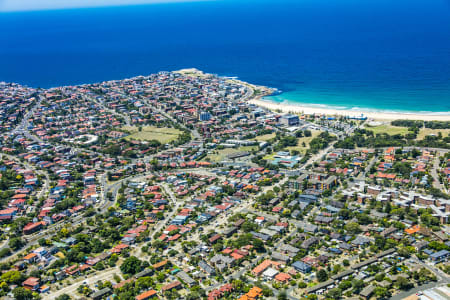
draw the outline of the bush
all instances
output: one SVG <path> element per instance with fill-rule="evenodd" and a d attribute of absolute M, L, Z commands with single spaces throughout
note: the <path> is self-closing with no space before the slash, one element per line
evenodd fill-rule
<path fill-rule="evenodd" d="M 25 243 L 22 239 L 18 238 L 11 238 L 8 244 L 13 250 L 17 250 L 21 248 L 22 248 Z"/>
<path fill-rule="evenodd" d="M 11 249 L 9 248 L 4 248 L 0 250 L 0 257 L 2 258 L 10 255 L 11 253 Z"/>

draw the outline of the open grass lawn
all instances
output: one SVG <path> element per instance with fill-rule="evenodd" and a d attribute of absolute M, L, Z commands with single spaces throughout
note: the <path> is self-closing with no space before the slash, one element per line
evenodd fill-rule
<path fill-rule="evenodd" d="M 321 131 L 317 130 L 311 130 L 312 136 L 308 137 L 306 137 L 298 138 L 298 141 L 297 146 L 290 146 L 286 148 L 289 151 L 296 150 L 300 152 L 301 153 L 305 153 L 308 148 L 309 148 L 309 144 L 311 140 L 319 135 Z M 304 146 L 303 147 L 303 142 L 306 145 Z"/>
<path fill-rule="evenodd" d="M 422 128 L 422 130 L 421 128 L 417 137 L 417 140 L 422 140 L 427 136 L 432 134 L 437 135 L 440 131 L 443 137 L 447 137 L 450 133 L 450 129 L 438 129 Z"/>
<path fill-rule="evenodd" d="M 382 124 L 384 125 L 374 126 L 366 126 L 366 129 L 374 132 L 374 134 L 377 134 L 386 133 L 390 135 L 402 134 L 403 135 L 407 134 L 409 132 L 407 127 L 401 127 L 393 126 L 386 124 Z"/>
<path fill-rule="evenodd" d="M 168 143 L 178 138 L 181 133 L 178 129 L 172 128 L 160 128 L 152 126 L 143 126 L 141 131 L 139 131 L 139 128 L 135 126 L 125 126 L 121 128 L 127 131 L 131 134 L 124 139 L 131 140 L 157 140 L 163 144 Z"/>
<path fill-rule="evenodd" d="M 255 149 L 255 150 L 259 148 L 256 146 L 244 146 L 246 147 L 232 148 L 227 148 L 219 150 L 211 150 L 212 154 L 208 154 L 203 160 L 207 160 L 207 158 L 212 162 L 219 162 L 223 160 L 227 160 L 227 156 L 234 153 L 246 151 L 250 152 Z"/>
<path fill-rule="evenodd" d="M 255 140 L 259 142 L 267 141 L 274 138 L 277 135 L 274 133 L 270 133 L 272 134 L 268 134 L 255 137 Z"/>
<path fill-rule="evenodd" d="M 381 125 L 372 127 L 370 126 L 366 126 L 366 129 L 374 131 L 375 134 L 382 133 L 387 133 L 391 135 L 400 134 L 404 135 L 408 133 L 409 133 L 408 128 L 406 127 L 400 127 L 385 124 Z M 447 137 L 450 133 L 450 129 L 437 129 L 421 128 L 418 134 L 416 139 L 418 140 L 422 140 L 427 136 L 433 134 L 437 135 L 439 131 L 440 132 L 441 132 L 443 137 Z"/>
<path fill-rule="evenodd" d="M 270 153 L 272 154 L 268 154 L 263 157 L 264 160 L 273 160 L 275 155 L 277 154 L 275 153 Z"/>

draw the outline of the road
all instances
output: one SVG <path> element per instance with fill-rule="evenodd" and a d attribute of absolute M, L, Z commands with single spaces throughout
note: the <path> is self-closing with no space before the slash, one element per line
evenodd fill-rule
<path fill-rule="evenodd" d="M 436 155 L 433 160 L 433 165 L 431 169 L 430 173 L 433 178 L 433 187 L 434 187 L 444 192 L 444 193 L 448 193 L 448 192 L 444 185 L 440 183 L 438 172 L 439 168 L 440 170 L 440 164 L 439 166 L 440 161 L 439 157 L 441 152 L 436 152 Z"/>
<path fill-rule="evenodd" d="M 129 115 L 124 114 L 120 113 L 115 110 L 109 108 L 105 106 L 103 102 L 96 99 L 92 97 L 84 96 L 83 97 L 84 99 L 88 101 L 91 101 L 102 107 L 103 109 L 112 114 L 120 117 L 124 119 L 127 126 L 131 126 L 131 120 L 129 116 Z"/>
<path fill-rule="evenodd" d="M 37 174 L 42 175 L 46 178 L 43 181 L 42 186 L 38 192 L 36 194 L 36 198 L 38 199 L 45 196 L 49 191 L 50 181 L 50 180 L 49 176 L 47 172 L 41 170 L 37 170 L 34 166 L 24 161 L 19 160 L 17 157 L 6 154 L 2 154 L 2 157 L 5 157 L 18 163 L 22 165 L 26 168 L 30 170 L 32 170 Z M 1 262 L 8 260 L 12 258 L 17 254 L 23 251 L 23 249 L 27 248 L 28 244 L 27 245 L 16 251 L 12 252 L 10 256 L 4 257 L 0 259 L 0 263 Z M 0 250 L 5 248 L 9 248 L 8 241 L 10 240 L 8 239 L 0 246 Z"/>
<path fill-rule="evenodd" d="M 378 157 L 379 156 L 375 155 L 374 156 L 364 170 L 358 175 L 357 180 L 365 180 L 365 177 L 366 175 L 370 170 L 374 164 L 378 159 Z"/>
<path fill-rule="evenodd" d="M 289 179 L 287 175 L 274 186 L 269 186 L 263 187 L 259 193 L 252 197 L 252 200 L 247 202 L 243 203 L 237 207 L 240 211 L 247 211 L 254 212 L 252 206 L 256 198 L 276 186 L 281 187 Z M 234 279 L 237 279 L 247 272 L 247 268 L 240 268 L 239 270 L 225 277 L 222 281 L 215 284 L 207 287 L 202 287 L 208 292 L 214 289 L 216 289 L 227 282 L 229 282 Z M 308 161 L 299 168 L 299 170 L 304 170 L 308 164 L 312 164 L 321 158 L 332 149 L 335 142 L 333 142 L 326 148 L 320 151 L 316 154 L 311 157 Z M 274 249 L 278 248 L 285 240 L 291 237 L 297 233 L 297 229 L 295 227 L 289 234 L 285 236 L 275 244 Z M 250 268 L 254 268 L 257 262 L 264 259 L 268 257 L 269 253 L 267 252 L 261 255 L 256 257 L 250 263 Z M 291 288 L 285 291 L 289 300 L 296 300 L 299 299 L 291 295 L 294 289 L 295 288 Z M 272 288 L 269 283 L 269 287 L 273 292 L 276 297 L 281 291 Z"/>
<path fill-rule="evenodd" d="M 99 203 L 95 205 L 102 213 L 114 204 L 119 190 L 123 182 L 131 180 L 138 180 L 146 176 L 146 174 L 140 174 L 127 177 L 113 183 L 108 183 L 106 179 L 106 171 L 97 178 L 100 184 L 100 191 L 101 195 Z M 36 234 L 27 237 L 28 241 L 27 245 L 22 250 L 15 253 L 14 255 L 33 245 L 37 244 L 40 238 L 50 238 L 57 231 L 67 224 L 76 225 L 83 222 L 84 216 L 80 215 L 51 226 L 44 230 Z M 165 182 L 160 185 L 172 204 L 171 212 L 161 221 L 151 228 L 151 237 L 153 238 L 156 232 L 161 231 L 173 218 L 184 201 L 178 201 L 172 190 Z M 29 110 L 20 123 L 13 132 L 22 134 L 35 142 L 44 143 L 40 138 L 31 134 L 28 129 L 30 125 L 28 120 L 33 114 L 36 109 L 41 103 L 42 99 L 39 97 L 39 101 Z M 143 98 L 142 100 L 156 112 L 162 115 L 171 121 L 190 131 L 194 139 L 199 140 L 202 138 L 198 131 L 194 129 L 190 129 L 170 115 L 152 106 Z M 110 280 L 115 273 L 119 272 L 118 267 L 101 272 L 84 280 L 89 285 L 95 284 L 98 280 Z M 258 195 L 267 192 L 275 186 L 267 186 L 262 188 L 260 192 L 252 197 L 250 201 L 243 202 L 231 209 L 237 211 L 242 211 L 246 209 L 250 209 Z M 335 142 L 331 142 L 329 146 L 310 157 L 306 163 L 301 166 L 298 170 L 303 170 L 309 165 L 320 159 L 333 148 Z M 52 293 L 48 296 L 53 299 L 58 296 L 65 293 L 71 295 L 75 294 L 77 287 L 83 283 L 82 278 L 80 281 Z M 241 269 L 226 277 L 224 281 L 216 284 L 207 288 L 207 291 L 213 289 L 234 278 L 238 278 L 246 272 L 246 267 Z M 96 103 L 109 112 L 124 118 L 127 125 L 131 124 L 130 118 L 110 109 L 95 99 L 88 97 L 87 100 L 92 101 Z M 275 244 L 276 248 L 288 238 L 297 233 L 295 227 L 290 233 L 282 238 Z M 255 266 L 258 261 L 269 256 L 268 251 L 262 255 L 256 258 L 251 261 L 251 266 Z M 48 192 L 49 182 L 48 174 L 45 174 L 47 179 L 41 192 L 43 196 Z M 253 95 L 253 89 L 247 88 L 244 98 L 246 100 Z M 146 162 L 151 161 L 155 155 L 150 155 L 138 160 Z M 83 149 L 72 147 L 75 151 L 82 151 L 92 153 L 101 154 L 87 149 Z M 276 186 L 281 187 L 289 179 L 286 175 Z M 226 218 L 216 218 L 216 226 L 225 222 Z M 290 294 L 293 290 L 288 290 L 288 298 L 292 300 L 297 299 Z M 110 201 L 106 195 L 111 192 L 113 201 Z M 273 289 L 276 295 L 280 292 Z"/>
<path fill-rule="evenodd" d="M 173 206 L 169 215 L 165 217 L 166 218 L 162 221 L 158 222 L 152 229 L 153 233 L 152 235 L 152 239 L 154 239 L 155 234 L 164 228 L 175 216 L 178 212 L 178 210 L 183 202 L 185 201 L 177 201 L 177 200 L 174 194 L 170 188 L 167 184 L 168 183 L 162 183 L 160 186 L 169 197 L 170 201 Z"/>
<path fill-rule="evenodd" d="M 51 238 L 57 230 L 59 230 L 69 223 L 72 226 L 80 224 L 84 221 L 83 213 L 79 215 L 56 223 L 36 233 L 26 236 L 26 245 L 20 249 L 11 253 L 9 256 L 0 258 L 0 263 L 12 260 L 19 254 L 25 251 L 31 246 L 38 244 L 38 241 L 43 238 L 46 239 Z M 100 201 L 94 206 L 102 213 L 104 212 L 115 203 L 117 193 L 120 188 L 122 183 L 129 180 L 139 179 L 145 176 L 141 174 L 127 177 L 113 183 L 107 185 L 106 176 L 106 171 L 100 177 Z M 8 159 L 14 160 L 28 168 L 34 170 L 39 174 L 44 175 L 46 179 L 40 192 L 38 192 L 37 197 L 45 196 L 49 191 L 50 181 L 48 173 L 41 170 L 37 170 L 34 166 L 11 155 L 3 154 L 3 156 L 8 157 Z M 17 133 L 20 132 L 36 142 L 44 142 L 28 132 L 28 119 L 31 115 L 33 113 L 29 111 L 15 130 Z M 143 161 L 147 162 L 151 161 L 156 154 L 145 157 Z M 9 246 L 7 241 L 0 246 L 0 250 Z M 113 201 L 110 201 L 106 196 L 108 192 L 111 192 Z M 80 151 L 93 152 L 89 150 L 74 148 Z M 173 199 L 177 199 L 173 195 L 172 195 Z M 35 110 L 36 106 L 31 109 Z"/>
<path fill-rule="evenodd" d="M 401 300 L 409 296 L 417 293 L 421 291 L 439 286 L 439 284 L 435 283 L 427 283 L 429 284 L 422 285 L 418 287 L 413 288 L 407 291 L 399 292 L 401 293 L 396 294 L 389 299 L 391 300 Z"/>
<path fill-rule="evenodd" d="M 82 277 L 79 277 L 77 282 L 72 284 L 68 286 L 46 294 L 42 294 L 42 299 L 54 299 L 61 295 L 66 294 L 72 296 L 77 294 L 77 289 L 81 284 L 86 284 L 92 288 L 98 281 L 107 281 L 114 282 L 113 278 L 114 274 L 121 274 L 120 270 L 118 267 L 116 267 L 102 271 L 97 272 L 96 275 L 92 276 L 91 275 L 87 278 L 83 279 Z"/>
<path fill-rule="evenodd" d="M 195 129 L 190 129 L 185 126 L 182 122 L 180 122 L 165 112 L 153 106 L 148 102 L 146 98 L 142 97 L 140 99 L 144 102 L 145 102 L 147 106 L 151 107 L 153 110 L 159 114 L 163 115 L 166 118 L 170 120 L 175 124 L 178 124 L 185 129 L 190 131 L 195 140 L 199 140 L 202 138 L 198 131 Z"/>
<path fill-rule="evenodd" d="M 423 267 L 427 268 L 429 270 L 437 276 L 437 282 L 432 282 L 410 289 L 411 290 L 401 292 L 391 297 L 390 299 L 395 300 L 401 300 L 408 296 L 424 290 L 440 286 L 445 286 L 450 283 L 450 277 L 439 269 L 430 264 L 428 264 L 420 260 L 414 255 L 410 258 L 414 263 L 419 264 Z"/>
<path fill-rule="evenodd" d="M 21 164 L 30 170 L 33 170 L 36 174 L 44 176 L 45 178 L 42 184 L 42 186 L 38 193 L 36 194 L 36 198 L 38 199 L 45 196 L 49 191 L 50 181 L 49 175 L 46 171 L 37 169 L 35 166 L 23 160 L 19 160 L 17 157 L 9 155 L 10 154 L 3 154 L 3 156 L 9 158 L 7 159 L 15 161 L 20 164 Z"/>
<path fill-rule="evenodd" d="M 30 117 L 42 103 L 42 98 L 41 96 L 37 96 L 39 97 L 39 100 L 34 104 L 32 108 L 28 110 L 28 111 L 23 117 L 20 123 L 13 129 L 11 133 L 13 134 L 17 134 L 23 132 L 27 132 L 28 130 L 28 126 L 30 125 L 28 121 Z"/>
<path fill-rule="evenodd" d="M 91 287 L 99 280 L 103 281 L 107 280 L 112 281 L 113 275 L 120 272 L 119 267 L 114 267 L 114 268 L 103 271 L 93 277 L 91 276 L 84 280 L 81 280 L 69 286 L 54 292 L 52 291 L 49 295 L 43 298 L 53 299 L 65 293 L 71 295 L 76 294 L 77 287 L 85 282 Z M 169 197 L 171 202 L 174 206 L 170 214 L 162 221 L 157 223 L 157 225 L 151 228 L 152 236 L 153 237 L 155 233 L 160 231 L 163 227 L 167 225 L 177 212 L 178 209 L 181 205 L 182 201 L 178 201 L 173 193 L 167 184 L 163 183 L 161 186 L 164 191 Z M 117 193 L 121 186 L 124 181 L 133 180 L 139 180 L 145 178 L 148 174 L 141 174 L 136 176 L 126 178 L 112 184 L 105 189 L 105 193 L 112 190 L 113 199 L 116 199 Z M 101 206 L 101 210 L 104 211 L 116 201 L 110 201 L 105 198 L 104 205 Z"/>

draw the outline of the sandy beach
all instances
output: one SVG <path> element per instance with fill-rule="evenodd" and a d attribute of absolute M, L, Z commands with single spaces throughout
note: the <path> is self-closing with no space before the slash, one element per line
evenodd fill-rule
<path fill-rule="evenodd" d="M 329 116 L 346 116 L 353 117 L 363 115 L 371 119 L 378 120 L 390 120 L 405 119 L 412 120 L 435 121 L 450 121 L 450 114 L 446 115 L 433 114 L 407 113 L 395 112 L 397 113 L 383 112 L 357 111 L 349 110 L 342 110 L 327 108 L 320 108 L 289 104 L 276 103 L 259 99 L 253 99 L 248 102 L 271 110 L 277 110 L 286 113 L 320 114 L 323 114 Z"/>
<path fill-rule="evenodd" d="M 260 97 L 256 97 L 247 102 L 275 111 L 280 111 L 284 113 L 315 114 L 331 116 L 341 116 L 358 117 L 362 114 L 370 119 L 382 121 L 388 121 L 402 119 L 430 121 L 450 121 L 450 114 L 417 113 L 397 112 L 391 112 L 355 110 L 343 110 L 330 108 L 326 108 L 306 106 L 299 104 L 278 103 L 264 100 Z M 254 90 L 259 90 L 264 95 L 270 95 L 274 90 L 265 86 L 259 86 L 242 81 L 238 79 L 227 79 L 250 87 Z M 198 76 L 211 76 L 211 75 L 195 68 L 188 68 L 176 71 L 176 72 L 187 75 Z"/>

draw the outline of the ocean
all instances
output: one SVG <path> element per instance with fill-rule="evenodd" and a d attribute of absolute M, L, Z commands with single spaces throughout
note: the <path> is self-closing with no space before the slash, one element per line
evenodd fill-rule
<path fill-rule="evenodd" d="M 444 0 L 232 0 L 218 0 L 199 2 L 25 12 L 0 13 L 0 81 L 15 82 L 35 87 L 48 87 L 89 83 L 194 67 L 204 71 L 225 76 L 235 76 L 252 83 L 277 88 L 283 93 L 267 98 L 272 101 L 304 104 L 313 106 L 360 110 L 404 111 L 450 114 L 450 0 Z"/>

